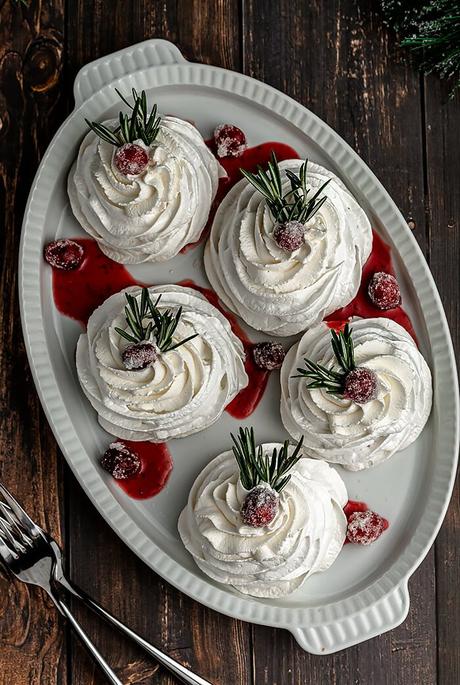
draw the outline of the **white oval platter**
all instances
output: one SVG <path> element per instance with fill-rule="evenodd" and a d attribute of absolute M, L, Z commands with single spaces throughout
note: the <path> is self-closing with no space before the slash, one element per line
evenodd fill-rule
<path fill-rule="evenodd" d="M 433 279 L 416 241 L 387 192 L 354 151 L 318 117 L 282 93 L 249 77 L 215 67 L 187 62 L 175 46 L 163 40 L 150 40 L 93 62 L 79 72 L 74 86 L 75 108 L 54 137 L 37 172 L 25 212 L 19 262 L 21 315 L 26 345 L 36 387 L 53 432 L 71 468 L 94 505 L 121 538 L 141 559 L 169 582 L 203 604 L 238 619 L 289 629 L 303 648 L 317 655 L 334 652 L 389 630 L 404 620 L 409 608 L 408 578 L 429 550 L 444 517 L 452 489 L 458 450 L 458 390 L 454 356 L 446 320 Z M 81 328 L 76 322 L 60 315 L 54 307 L 51 286 L 51 270 L 42 260 L 43 245 L 56 237 L 84 235 L 71 213 L 66 193 L 66 177 L 86 128 L 84 118 L 101 121 L 119 111 L 115 87 L 129 93 L 132 87 L 146 90 L 162 111 L 193 120 L 206 138 L 218 123 L 229 121 L 244 129 L 251 145 L 270 140 L 291 144 L 301 154 L 337 172 L 361 204 L 376 228 L 392 246 L 406 308 L 411 316 L 423 351 L 432 369 L 434 380 L 434 407 L 430 420 L 418 442 L 380 466 L 362 473 L 342 472 L 351 499 L 362 499 L 391 521 L 389 530 L 372 547 L 346 546 L 330 570 L 310 578 L 293 596 L 280 600 L 257 600 L 243 596 L 204 577 L 180 543 L 175 524 L 194 478 L 211 458 L 229 446 L 229 435 L 239 424 L 226 413 L 212 428 L 186 439 L 169 443 L 175 465 L 166 490 L 148 501 L 133 501 L 99 468 L 97 460 L 111 438 L 98 425 L 95 414 L 81 393 L 74 368 L 74 351 Z M 162 265 L 130 267 L 131 273 L 145 282 L 160 284 L 190 278 L 205 285 L 201 246 Z M 254 426 L 260 442 L 277 441 L 286 437 L 279 418 L 279 377 L 274 372 L 259 408 L 245 423 Z M 265 337 L 248 331 L 254 341 Z"/>

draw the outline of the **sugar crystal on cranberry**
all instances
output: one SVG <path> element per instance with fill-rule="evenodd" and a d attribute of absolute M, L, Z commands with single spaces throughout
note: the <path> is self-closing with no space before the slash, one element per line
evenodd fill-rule
<path fill-rule="evenodd" d="M 77 269 L 82 262 L 84 257 L 84 248 L 78 243 L 69 239 L 61 239 L 49 243 L 45 246 L 44 253 L 45 260 L 54 268 L 68 271 Z"/>
<path fill-rule="evenodd" d="M 214 139 L 216 147 L 217 156 L 220 158 L 229 157 L 240 157 L 247 147 L 246 136 L 242 130 L 235 126 L 230 124 L 219 124 L 214 131 Z"/>
<path fill-rule="evenodd" d="M 368 283 L 368 295 L 373 304 L 378 308 L 382 310 L 387 310 L 395 308 L 401 304 L 401 294 L 399 285 L 395 277 L 389 273 L 381 272 L 375 272 Z"/>
<path fill-rule="evenodd" d="M 144 171 L 148 164 L 149 159 L 147 151 L 142 147 L 135 143 L 127 143 L 117 148 L 117 149 L 114 155 L 114 162 L 115 166 L 121 174 L 127 176 L 129 175 L 136 176 L 140 174 Z"/>
<path fill-rule="evenodd" d="M 140 470 L 141 465 L 139 457 L 136 453 L 130 450 L 121 442 L 113 442 L 108 448 L 100 460 L 101 466 L 112 475 L 115 480 L 122 480 L 130 478 L 136 475 Z"/>
<path fill-rule="evenodd" d="M 253 358 L 256 365 L 263 370 L 271 371 L 281 367 L 285 357 L 285 351 L 281 344 L 267 341 L 255 344 L 252 349 Z"/>
<path fill-rule="evenodd" d="M 299 249 L 304 243 L 305 225 L 298 221 L 290 221 L 283 223 L 277 223 L 274 228 L 273 237 L 277 245 L 286 252 L 293 252 Z"/>
<path fill-rule="evenodd" d="M 356 511 L 349 516 L 346 537 L 349 542 L 365 545 L 370 544 L 377 540 L 384 531 L 388 528 L 388 521 L 373 511 L 368 510 L 366 511 Z"/>
<path fill-rule="evenodd" d="M 157 354 L 154 344 L 147 342 L 139 342 L 128 346 L 122 353 L 122 360 L 126 369 L 131 370 L 141 370 L 154 363 L 157 358 Z"/>
<path fill-rule="evenodd" d="M 241 513 L 245 524 L 252 527 L 263 527 L 269 524 L 275 518 L 279 505 L 279 496 L 277 492 L 267 485 L 259 485 L 250 490 L 244 501 Z"/>
<path fill-rule="evenodd" d="M 377 393 L 377 376 L 372 370 L 364 367 L 357 367 L 350 372 L 346 376 L 343 396 L 359 404 L 363 404 L 375 398 Z"/>

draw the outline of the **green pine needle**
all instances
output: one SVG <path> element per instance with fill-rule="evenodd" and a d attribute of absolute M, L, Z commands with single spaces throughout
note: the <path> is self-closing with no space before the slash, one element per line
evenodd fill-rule
<path fill-rule="evenodd" d="M 304 360 L 305 368 L 297 368 L 298 374 L 291 377 L 295 378 L 304 377 L 310 379 L 311 382 L 306 386 L 309 388 L 325 388 L 328 393 L 338 395 L 343 394 L 347 375 L 356 367 L 354 357 L 354 349 L 352 337 L 352 330 L 347 323 L 343 330 L 338 332 L 331 330 L 331 345 L 338 365 L 340 370 L 329 369 L 317 363 L 305 358 Z"/>
<path fill-rule="evenodd" d="M 150 340 L 153 334 L 157 346 L 162 353 L 174 350 L 199 335 L 194 334 L 173 344 L 173 337 L 182 315 L 182 307 L 178 308 L 175 313 L 169 309 L 162 312 L 157 308 L 161 298 L 161 293 L 155 302 L 152 302 L 148 288 L 144 287 L 141 296 L 140 307 L 136 298 L 128 293 L 124 293 L 127 303 L 125 307 L 125 317 L 130 333 L 115 326 L 117 333 L 130 342 L 135 343 Z"/>
<path fill-rule="evenodd" d="M 453 88 L 451 95 L 460 87 L 460 0 L 430 0 L 426 2 L 418 0 L 382 0 L 382 7 L 389 23 L 393 25 L 401 37 L 401 45 L 410 48 L 417 58 L 422 71 L 428 73 L 437 73 L 442 77 L 452 80 Z"/>
<path fill-rule="evenodd" d="M 253 428 L 240 428 L 237 437 L 230 435 L 234 444 L 233 452 L 239 467 L 241 483 L 246 490 L 251 490 L 262 482 L 269 484 L 271 488 L 280 493 L 287 484 L 291 477 L 288 473 L 302 456 L 300 452 L 303 441 L 303 437 L 289 457 L 289 440 L 285 441 L 281 449 L 274 448 L 271 456 L 263 454 L 263 449 L 261 445 L 256 448 L 254 432 Z"/>
<path fill-rule="evenodd" d="M 131 110 L 130 114 L 119 113 L 119 125 L 113 130 L 97 122 L 92 122 L 85 118 L 85 120 L 90 129 L 103 140 L 115 146 L 120 146 L 127 143 L 131 143 L 141 139 L 147 147 L 152 144 L 156 138 L 160 129 L 161 117 L 157 115 L 157 105 L 155 104 L 149 112 L 145 91 L 141 91 L 140 96 L 133 87 L 132 94 L 134 104 L 132 104 L 116 89 L 117 94 L 121 99 Z"/>
<path fill-rule="evenodd" d="M 283 195 L 281 175 L 276 155 L 273 151 L 266 171 L 258 164 L 256 174 L 240 169 L 243 176 L 266 198 L 267 204 L 276 222 L 282 223 L 292 221 L 297 221 L 304 223 L 311 219 L 326 201 L 326 197 L 319 198 L 320 194 L 331 180 L 326 181 L 313 196 L 309 197 L 311 190 L 307 185 L 307 160 L 302 164 L 298 175 L 290 170 L 286 170 L 286 174 L 290 182 L 291 189 Z"/>

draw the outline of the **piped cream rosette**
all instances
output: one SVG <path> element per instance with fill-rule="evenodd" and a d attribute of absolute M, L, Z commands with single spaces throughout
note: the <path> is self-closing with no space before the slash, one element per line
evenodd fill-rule
<path fill-rule="evenodd" d="M 140 301 L 141 289 L 134 286 L 110 297 L 90 316 L 86 333 L 81 335 L 77 347 L 76 359 L 78 376 L 84 393 L 98 414 L 100 424 L 110 433 L 120 438 L 137 441 L 146 440 L 160 442 L 177 437 L 183 437 L 207 428 L 219 418 L 226 406 L 248 382 L 244 366 L 245 355 L 241 341 L 234 335 L 226 318 L 200 294 L 193 289 L 172 285 L 148 288 L 153 301 L 160 295 L 159 310 L 182 308 L 182 314 L 173 338 L 173 344 L 194 335 L 193 339 L 168 352 L 159 353 L 155 362 L 143 370 L 128 370 L 123 364 L 122 353 L 130 343 L 114 329 L 128 330 L 124 310 L 126 303 L 124 293 L 128 292 Z"/>

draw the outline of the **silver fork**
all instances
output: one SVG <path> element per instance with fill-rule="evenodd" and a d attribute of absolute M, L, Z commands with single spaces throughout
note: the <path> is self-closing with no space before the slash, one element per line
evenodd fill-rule
<path fill-rule="evenodd" d="M 119 679 L 97 649 L 64 602 L 66 591 L 79 598 L 98 615 L 115 626 L 125 635 L 135 642 L 186 685 L 212 685 L 149 643 L 113 616 L 65 577 L 63 567 L 61 551 L 57 543 L 30 518 L 6 488 L 0 482 L 0 490 L 5 502 L 0 501 L 0 561 L 20 580 L 26 583 L 37 585 L 45 590 L 51 598 L 60 612 L 66 617 L 85 646 L 99 665 L 110 683 L 114 685 L 124 685 Z"/>

